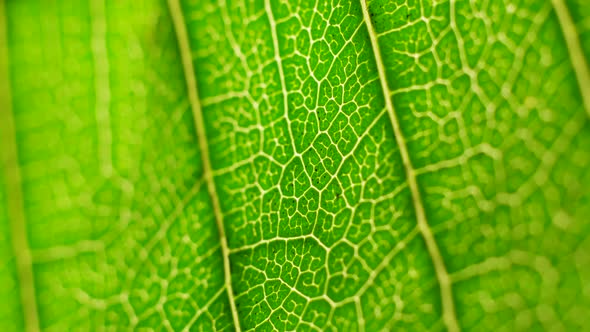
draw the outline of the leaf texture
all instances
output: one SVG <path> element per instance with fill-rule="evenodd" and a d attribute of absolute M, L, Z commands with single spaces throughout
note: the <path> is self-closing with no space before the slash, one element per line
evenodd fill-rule
<path fill-rule="evenodd" d="M 590 49 L 590 7 L 582 0 L 525 1 L 409 0 L 281 0 L 56 1 L 22 0 L 2 3 L 0 131 L 3 171 L 0 180 L 0 277 L 0 329 L 13 331 L 129 330 L 207 331 L 211 330 L 458 331 L 586 330 L 590 328 L 590 223 L 590 83 L 588 60 Z"/>

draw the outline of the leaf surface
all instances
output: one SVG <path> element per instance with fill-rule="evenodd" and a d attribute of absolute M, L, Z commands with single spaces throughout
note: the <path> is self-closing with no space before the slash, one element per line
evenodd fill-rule
<path fill-rule="evenodd" d="M 5 301 L 0 306 L 0 326 L 5 330 L 119 330 L 124 328 L 162 330 L 410 330 L 582 330 L 590 328 L 590 267 L 590 189 L 590 80 L 587 54 L 590 50 L 589 10 L 584 1 L 338 1 L 127 1 L 54 2 L 25 0 L 4 2 L 2 13 L 0 128 L 3 172 L 0 178 L 0 280 Z"/>

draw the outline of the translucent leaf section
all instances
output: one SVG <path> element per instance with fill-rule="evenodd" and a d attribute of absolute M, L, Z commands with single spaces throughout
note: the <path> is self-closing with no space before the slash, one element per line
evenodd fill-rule
<path fill-rule="evenodd" d="M 590 7 L 584 0 L 314 0 L 176 0 L 0 1 L 0 97 L 0 144 L 3 168 L 0 179 L 0 329 L 38 331 L 94 330 L 419 331 L 574 331 L 590 329 L 590 224 L 590 73 Z"/>
<path fill-rule="evenodd" d="M 187 4 L 185 10 L 194 50 L 196 74 L 201 86 L 201 96 L 212 154 L 217 189 L 220 194 L 231 251 L 232 275 L 241 325 L 245 329 L 277 329 L 346 330 L 392 328 L 411 329 L 442 328 L 440 299 L 436 277 L 425 243 L 418 233 L 412 200 L 383 96 L 366 24 L 363 19 L 360 3 L 347 1 L 329 3 L 321 1 L 312 7 L 306 2 L 259 1 L 242 3 L 221 2 L 215 5 Z"/>
<path fill-rule="evenodd" d="M 590 125 L 581 94 L 589 88 L 576 80 L 576 72 L 585 69 L 571 65 L 572 47 L 564 38 L 569 22 L 563 20 L 562 10 L 550 1 L 519 2 L 413 1 L 372 1 L 370 5 L 384 61 L 392 100 L 401 123 L 424 196 L 426 211 L 451 275 L 459 323 L 466 329 L 515 330 L 575 330 L 588 326 L 589 295 L 583 291 L 588 279 L 588 208 L 590 152 Z M 582 10 L 568 15 L 582 16 Z"/>
<path fill-rule="evenodd" d="M 571 59 L 586 59 L 585 17 L 572 2 L 368 1 L 364 20 L 362 2 L 222 1 L 216 4 L 186 3 L 185 9 L 194 52 L 195 71 L 200 84 L 214 166 L 231 247 L 232 275 L 243 329 L 379 330 L 466 329 L 526 330 L 531 329 L 578 329 L 587 325 L 588 296 L 582 290 L 587 279 L 588 230 L 584 216 L 588 209 L 590 129 L 582 95 L 589 88 L 579 78 L 580 65 Z M 574 55 L 572 40 L 581 50 Z M 415 213 L 422 205 L 424 217 Z"/>
<path fill-rule="evenodd" d="M 25 1 L 6 1 L 9 63 L 16 137 L 6 137 L 17 142 L 19 159 L 9 166 L 20 168 L 29 244 L 32 252 L 36 291 L 33 301 L 37 305 L 40 327 L 32 326 L 25 316 L 24 325 L 30 330 L 40 329 L 49 331 L 138 329 L 177 330 L 187 329 L 220 330 L 232 328 L 223 276 L 221 252 L 209 197 L 203 181 L 200 156 L 174 34 L 166 3 L 155 1 Z M 23 286 L 12 280 L 9 240 L 0 246 L 3 290 L 7 301 Z M 1 325 L 11 331 L 23 325 L 21 316 L 6 311 L 5 306 L 17 311 L 19 307 L 10 301 L 0 309 L 2 324 L 14 321 L 15 327 Z M 2 237 L 10 238 L 3 204 L 0 209 Z"/>

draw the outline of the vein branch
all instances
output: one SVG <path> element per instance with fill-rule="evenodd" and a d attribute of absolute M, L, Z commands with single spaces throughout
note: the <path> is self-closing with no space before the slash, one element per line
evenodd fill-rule
<path fill-rule="evenodd" d="M 241 331 L 240 327 L 231 280 L 231 275 L 229 257 L 229 250 L 218 196 L 213 178 L 213 174 L 209 154 L 208 143 L 205 128 L 202 110 L 198 95 L 198 90 L 194 68 L 192 61 L 191 51 L 186 24 L 181 7 L 178 0 L 168 0 L 168 5 L 174 26 L 183 67 L 187 90 L 195 124 L 198 142 L 200 150 L 203 167 L 204 177 L 212 204 L 221 244 L 224 268 L 225 286 L 226 287 L 233 321 L 236 331 Z"/>
<path fill-rule="evenodd" d="M 27 332 L 35 332 L 40 330 L 31 253 L 27 236 L 26 220 L 19 163 L 16 133 L 10 90 L 9 63 L 5 1 L 0 1 L 0 73 L 5 73 L 0 76 L 0 134 L 2 134 L 0 141 L 0 155 L 2 159 L 2 170 L 7 192 L 7 208 L 13 253 L 16 261 L 16 269 L 19 286 L 19 293 L 24 317 L 24 327 Z"/>
<path fill-rule="evenodd" d="M 428 251 L 433 263 L 438 283 L 439 283 L 442 303 L 443 317 L 443 321 L 448 331 L 454 332 L 460 330 L 457 320 L 454 304 L 451 281 L 441 254 L 433 234 L 428 224 L 420 191 L 417 183 L 416 172 L 410 160 L 409 153 L 392 101 L 392 95 L 387 82 L 386 73 L 379 46 L 377 34 L 373 27 L 367 3 L 367 0 L 361 0 L 361 5 L 364 19 L 370 39 L 381 85 L 384 95 L 387 110 L 390 118 L 394 133 L 395 138 L 398 144 L 410 191 L 416 215 L 418 229 L 424 240 Z"/>
<path fill-rule="evenodd" d="M 590 70 L 580 43 L 579 36 L 574 22 L 564 0 L 552 0 L 551 2 L 557 17 L 560 26 L 565 39 L 569 55 L 578 84 L 585 108 L 590 117 Z"/>
<path fill-rule="evenodd" d="M 291 147 L 292 147 L 294 154 L 298 154 L 294 141 L 296 140 L 292 132 L 291 125 L 289 120 L 288 109 L 288 92 L 286 88 L 285 78 L 281 55 L 280 56 L 278 37 L 276 28 L 277 24 L 272 11 L 271 4 L 270 0 L 265 0 L 265 11 L 269 20 L 271 35 L 273 43 L 274 55 L 274 59 L 277 64 L 280 81 L 283 97 L 284 118 L 286 119 L 288 132 L 290 136 Z"/>

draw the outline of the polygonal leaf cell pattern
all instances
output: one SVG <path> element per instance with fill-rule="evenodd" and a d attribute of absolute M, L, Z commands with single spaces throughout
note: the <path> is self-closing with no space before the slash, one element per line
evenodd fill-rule
<path fill-rule="evenodd" d="M 0 329 L 11 331 L 119 330 L 190 331 L 230 330 L 367 331 L 466 331 L 590 330 L 590 121 L 590 6 L 581 0 L 433 0 L 225 0 L 57 1 L 21 0 L 1 3 L 0 142 L 3 163 L 0 184 Z"/>

